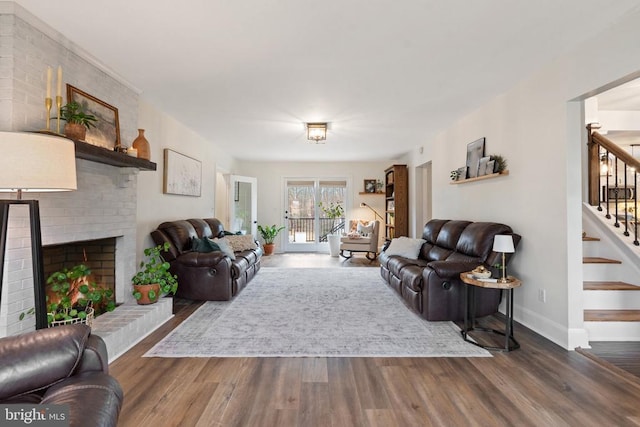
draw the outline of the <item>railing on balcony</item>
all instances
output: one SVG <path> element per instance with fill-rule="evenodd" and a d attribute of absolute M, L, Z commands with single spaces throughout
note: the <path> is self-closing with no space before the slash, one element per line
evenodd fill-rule
<path fill-rule="evenodd" d="M 612 220 L 615 227 L 623 229 L 623 235 L 633 238 L 634 245 L 640 245 L 638 238 L 638 203 L 636 191 L 638 180 L 638 171 L 640 167 L 640 162 L 616 144 L 596 131 L 600 126 L 590 123 L 587 127 L 589 131 L 588 151 L 589 203 L 593 206 L 597 206 L 598 211 L 602 211 L 607 219 Z"/>
<path fill-rule="evenodd" d="M 300 242 L 298 233 L 304 233 L 305 235 L 304 242 L 311 243 L 315 242 L 315 219 L 311 217 L 306 218 L 288 218 L 289 241 L 293 241 Z M 345 224 L 345 219 L 343 218 L 332 219 L 328 218 L 319 218 L 319 242 L 327 242 L 327 234 L 340 233 L 344 230 Z"/>

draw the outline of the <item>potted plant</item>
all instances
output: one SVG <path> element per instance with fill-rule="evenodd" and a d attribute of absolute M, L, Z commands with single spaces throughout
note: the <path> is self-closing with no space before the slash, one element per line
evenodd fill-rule
<path fill-rule="evenodd" d="M 83 110 L 82 106 L 76 102 L 73 101 L 61 107 L 59 114 L 61 119 L 67 122 L 64 128 L 64 134 L 69 138 L 77 140 L 84 140 L 86 136 L 86 131 L 93 126 L 94 128 L 98 118 L 90 114 L 86 114 Z"/>
<path fill-rule="evenodd" d="M 274 240 L 282 229 L 283 230 L 286 227 L 282 226 L 278 228 L 275 224 L 271 226 L 266 226 L 258 225 L 258 229 L 264 241 L 264 251 L 265 255 L 270 255 L 274 252 L 275 246 Z"/>
<path fill-rule="evenodd" d="M 175 294 L 178 286 L 177 276 L 170 273 L 170 264 L 162 256 L 162 252 L 168 251 L 171 245 L 168 241 L 163 244 L 144 249 L 144 254 L 147 259 L 140 262 L 140 270 L 132 277 L 133 289 L 133 295 L 139 304 L 148 304 L 155 303 L 158 299 L 160 295 Z"/>
<path fill-rule="evenodd" d="M 48 326 L 56 326 L 71 323 L 87 323 L 90 327 L 95 313 L 113 311 L 116 305 L 113 296 L 113 290 L 102 287 L 90 280 L 91 271 L 85 264 L 80 264 L 69 269 L 65 268 L 50 275 L 46 281 L 48 291 L 46 295 Z M 36 311 L 32 308 L 19 316 L 21 321 L 27 314 L 32 314 Z"/>
<path fill-rule="evenodd" d="M 332 229 L 336 227 L 336 219 L 344 217 L 344 208 L 338 203 L 331 202 L 328 206 L 324 206 L 322 202 L 319 202 L 318 206 L 319 206 L 326 217 L 331 219 L 334 221 Z M 329 244 L 330 256 L 337 257 L 339 253 L 340 235 L 332 232 L 327 235 L 327 240 Z"/>

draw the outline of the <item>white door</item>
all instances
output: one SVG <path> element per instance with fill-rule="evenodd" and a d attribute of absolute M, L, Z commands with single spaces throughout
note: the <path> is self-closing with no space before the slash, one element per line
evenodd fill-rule
<path fill-rule="evenodd" d="M 285 239 L 284 252 L 329 252 L 329 249 L 326 236 L 333 231 L 340 232 L 336 227 L 344 223 L 345 218 L 339 218 L 335 221 L 327 217 L 318 206 L 319 201 L 328 206 L 332 203 L 338 203 L 345 207 L 347 194 L 347 180 L 343 178 L 332 179 L 322 178 L 287 178 L 284 184 L 285 200 Z"/>
<path fill-rule="evenodd" d="M 234 232 L 240 231 L 245 234 L 250 234 L 257 237 L 257 178 L 234 175 L 229 175 L 229 231 Z"/>

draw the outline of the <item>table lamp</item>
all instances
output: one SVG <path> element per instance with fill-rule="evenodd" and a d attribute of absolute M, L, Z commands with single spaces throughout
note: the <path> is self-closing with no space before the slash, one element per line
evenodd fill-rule
<path fill-rule="evenodd" d="M 75 154 L 75 145 L 71 140 L 55 136 L 33 133 L 11 132 L 0 132 L 0 192 L 17 192 L 16 199 L 0 200 L 0 296 L 2 290 L 3 274 L 8 226 L 9 206 L 14 205 L 27 205 L 29 209 L 35 311 L 36 329 L 48 328 L 47 320 L 45 286 L 39 207 L 37 200 L 22 200 L 23 192 L 37 192 L 68 191 L 77 190 Z"/>
<path fill-rule="evenodd" d="M 515 251 L 512 235 L 497 235 L 494 237 L 493 250 L 495 252 L 502 252 L 502 277 L 498 279 L 498 283 L 507 283 L 511 281 L 506 274 L 506 266 L 505 253 L 514 253 Z"/>

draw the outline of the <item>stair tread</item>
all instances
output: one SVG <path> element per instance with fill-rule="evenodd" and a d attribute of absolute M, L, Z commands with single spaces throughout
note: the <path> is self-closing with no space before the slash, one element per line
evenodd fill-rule
<path fill-rule="evenodd" d="M 584 321 L 612 321 L 623 322 L 640 321 L 640 310 L 584 310 Z"/>
<path fill-rule="evenodd" d="M 583 264 L 621 264 L 622 262 L 618 260 L 616 260 L 600 257 L 583 257 Z"/>
<path fill-rule="evenodd" d="M 600 241 L 600 238 L 589 236 L 585 236 L 581 239 L 584 241 Z"/>
<path fill-rule="evenodd" d="M 620 281 L 584 281 L 583 284 L 583 290 L 619 290 L 640 291 L 640 286 L 635 285 L 628 283 Z"/>

